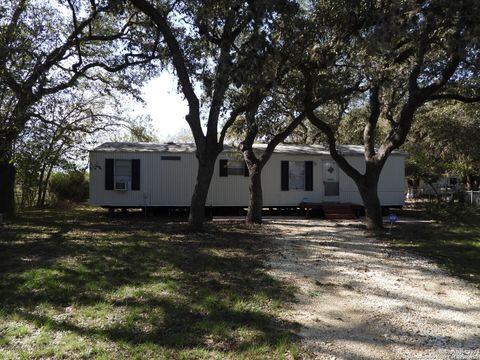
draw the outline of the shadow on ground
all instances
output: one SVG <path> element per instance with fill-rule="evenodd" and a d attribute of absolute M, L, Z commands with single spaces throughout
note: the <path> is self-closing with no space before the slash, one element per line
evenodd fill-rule
<path fill-rule="evenodd" d="M 295 283 L 298 287 L 298 300 L 289 318 L 302 324 L 300 334 L 305 342 L 312 350 L 312 358 L 325 359 L 449 359 L 453 358 L 472 359 L 480 358 L 480 295 L 474 285 L 451 276 L 428 260 L 394 248 L 388 242 L 369 236 L 355 223 L 349 225 L 332 223 L 325 221 L 290 221 L 278 220 L 270 223 L 278 235 L 276 256 L 271 261 L 272 272 L 279 281 Z"/>
<path fill-rule="evenodd" d="M 57 211 L 28 211 L 0 230 L 0 330 L 0 344 L 5 357 L 25 356 L 38 357 L 187 357 L 199 358 L 232 357 L 258 358 L 270 354 L 282 357 L 298 351 L 294 334 L 295 323 L 279 319 L 275 314 L 293 298 L 293 289 L 274 279 L 265 272 L 262 261 L 271 250 L 268 241 L 262 240 L 261 228 L 249 228 L 244 225 L 209 225 L 205 233 L 190 234 L 185 232 L 185 223 L 165 223 L 159 218 L 147 219 L 141 217 L 109 219 L 100 211 L 84 208 L 64 213 Z"/>

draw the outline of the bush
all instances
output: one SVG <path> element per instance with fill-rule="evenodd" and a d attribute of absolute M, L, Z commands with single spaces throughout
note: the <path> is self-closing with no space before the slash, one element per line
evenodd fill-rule
<path fill-rule="evenodd" d="M 50 179 L 49 188 L 51 193 L 54 194 L 58 201 L 64 201 L 83 202 L 88 199 L 89 191 L 89 185 L 85 171 L 70 171 L 66 173 L 54 173 Z"/>
<path fill-rule="evenodd" d="M 480 208 L 473 206 L 467 205 L 463 203 L 425 203 L 424 206 L 424 211 L 427 218 L 429 218 L 446 223 L 460 223 L 467 224 L 471 223 L 476 224 L 479 218 L 480 214 Z"/>

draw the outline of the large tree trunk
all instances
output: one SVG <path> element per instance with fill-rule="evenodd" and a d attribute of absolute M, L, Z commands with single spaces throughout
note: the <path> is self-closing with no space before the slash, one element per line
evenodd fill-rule
<path fill-rule="evenodd" d="M 248 210 L 246 219 L 247 223 L 255 223 L 259 224 L 262 223 L 262 219 L 263 197 L 261 181 L 261 168 L 257 165 L 255 165 L 250 168 L 249 166 L 249 193 L 250 193 Z"/>
<path fill-rule="evenodd" d="M 190 231 L 200 231 L 202 230 L 205 217 L 205 207 L 211 180 L 214 170 L 214 165 L 216 160 L 216 156 L 212 159 L 208 159 L 204 161 L 199 160 L 199 165 L 197 175 L 197 179 L 192 198 L 189 215 L 189 224 L 188 224 Z"/>
<path fill-rule="evenodd" d="M 243 153 L 244 159 L 249 171 L 249 193 L 250 193 L 248 210 L 246 220 L 247 223 L 262 223 L 263 194 L 261 180 L 261 172 L 273 153 L 277 145 L 288 137 L 303 120 L 306 117 L 304 112 L 295 117 L 283 131 L 275 135 L 273 139 L 268 143 L 267 147 L 261 156 L 258 159 L 253 150 L 253 144 L 258 132 L 258 128 L 255 120 L 255 116 L 263 98 L 252 94 L 252 98 L 257 100 L 251 110 L 247 112 L 246 119 L 249 124 L 245 139 L 239 146 L 240 151 Z"/>
<path fill-rule="evenodd" d="M 0 159 L 0 213 L 2 213 L 10 216 L 15 214 L 15 167 L 12 162 L 7 159 Z"/>
<path fill-rule="evenodd" d="M 366 173 L 361 183 L 357 183 L 358 188 L 364 204 L 366 219 L 366 223 L 367 229 L 372 230 L 379 230 L 383 229 L 383 221 L 381 204 L 378 195 L 377 187 L 378 188 L 379 175 Z"/>

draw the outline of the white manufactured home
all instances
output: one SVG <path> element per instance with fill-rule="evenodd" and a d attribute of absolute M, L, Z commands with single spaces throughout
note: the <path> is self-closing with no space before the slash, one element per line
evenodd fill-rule
<path fill-rule="evenodd" d="M 429 184 L 421 178 L 418 182 L 413 182 L 411 181 L 407 182 L 407 198 L 413 198 L 425 196 L 439 196 L 450 197 L 457 192 L 464 191 L 465 187 L 462 181 L 462 177 L 458 175 L 452 174 L 445 174 L 439 178 L 435 181 Z"/>
<path fill-rule="evenodd" d="M 191 144 L 106 143 L 90 151 L 90 204 L 111 208 L 134 207 L 189 207 L 195 184 L 198 164 L 195 154 L 195 146 Z M 263 199 L 265 207 L 294 207 L 302 203 L 339 203 L 362 204 L 360 195 L 354 182 L 338 168 L 337 164 L 332 160 L 327 149 L 320 145 L 279 145 L 264 168 L 262 174 Z M 234 148 L 226 146 L 217 159 L 206 205 L 216 207 L 244 207 L 248 205 L 249 192 L 248 187 L 248 172 L 240 153 Z M 404 205 L 404 180 L 405 154 L 401 152 L 393 152 L 387 161 L 381 175 L 378 190 L 382 206 L 397 207 Z M 363 146 L 343 145 L 338 148 L 350 164 L 362 172 L 364 168 Z M 263 145 L 255 145 L 254 150 L 260 152 L 267 146 Z"/>

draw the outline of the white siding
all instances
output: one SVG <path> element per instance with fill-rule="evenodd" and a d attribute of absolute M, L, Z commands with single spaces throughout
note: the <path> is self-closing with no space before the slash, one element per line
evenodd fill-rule
<path fill-rule="evenodd" d="M 317 180 L 321 178 L 321 165 L 316 156 L 306 155 L 291 155 L 273 154 L 265 166 L 262 172 L 262 185 L 264 206 L 292 206 L 297 205 L 302 201 L 317 202 L 321 202 L 322 198 L 322 189 Z M 226 154 L 221 154 L 216 161 L 215 168 L 207 201 L 207 206 L 247 206 L 249 197 L 248 182 L 248 177 L 235 175 L 236 176 L 219 177 L 219 161 L 222 159 L 230 159 Z M 313 161 L 313 191 L 295 190 L 281 191 L 281 160 L 290 161 Z"/>
<path fill-rule="evenodd" d="M 391 155 L 387 160 L 381 173 L 378 186 L 378 194 L 382 205 L 404 205 L 405 158 L 403 155 Z M 354 181 L 342 171 L 340 171 L 340 202 L 349 203 L 362 204 L 362 200 Z M 349 163 L 363 174 L 365 171 L 365 162 L 363 156 L 350 156 L 346 158 Z"/>
<path fill-rule="evenodd" d="M 182 157 L 180 161 L 170 160 L 161 160 L 161 155 L 172 155 L 170 154 L 132 152 L 128 153 L 110 152 L 90 152 L 90 203 L 97 205 L 128 206 L 143 206 L 147 205 L 158 206 L 189 206 L 195 183 L 195 176 L 198 165 L 193 153 L 179 153 L 174 155 Z M 105 190 L 105 161 L 107 159 L 140 159 L 140 191 L 125 191 Z"/>
<path fill-rule="evenodd" d="M 90 204 L 109 206 L 189 206 L 195 184 L 198 164 L 194 153 L 125 152 L 109 152 L 91 151 L 90 156 Z M 264 206 L 294 206 L 303 201 L 310 202 L 323 202 L 322 160 L 330 158 L 323 155 L 297 155 L 274 153 L 262 172 L 262 182 Z M 248 202 L 248 177 L 237 175 L 219 177 L 219 159 L 232 159 L 231 154 L 221 153 L 217 159 L 206 206 L 246 206 Z M 140 159 L 140 191 L 125 191 L 105 190 L 105 161 L 107 159 Z M 404 197 L 404 155 L 392 155 L 387 161 L 381 175 L 379 185 L 379 194 L 382 205 L 402 205 Z M 281 191 L 281 160 L 290 161 L 313 161 L 313 191 L 295 190 Z M 340 202 L 362 203 L 355 183 L 340 170 Z M 346 159 L 363 173 L 365 165 L 362 156 L 350 156 Z M 180 156 L 182 160 L 161 160 L 161 155 Z"/>
<path fill-rule="evenodd" d="M 303 201 L 308 202 L 322 202 L 321 170 L 321 162 L 319 156 L 307 155 L 296 155 L 274 154 L 266 165 L 262 174 L 262 186 L 264 197 L 264 206 L 294 206 Z M 313 191 L 295 190 L 281 191 L 281 161 L 313 161 Z"/>

